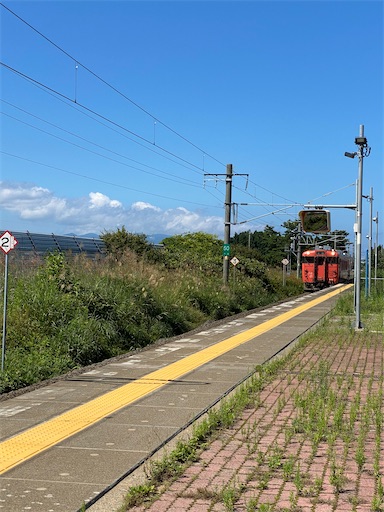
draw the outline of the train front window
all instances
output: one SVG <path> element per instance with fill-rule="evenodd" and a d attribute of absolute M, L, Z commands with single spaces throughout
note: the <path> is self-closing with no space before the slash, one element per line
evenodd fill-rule
<path fill-rule="evenodd" d="M 302 262 L 305 263 L 312 263 L 313 265 L 314 261 L 314 257 L 308 256 L 307 257 L 303 257 L 303 258 Z"/>

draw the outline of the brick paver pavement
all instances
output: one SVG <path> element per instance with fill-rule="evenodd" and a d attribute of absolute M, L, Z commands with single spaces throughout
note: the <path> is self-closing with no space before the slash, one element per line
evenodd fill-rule
<path fill-rule="evenodd" d="M 177 480 L 164 485 L 156 500 L 130 509 L 135 512 L 223 512 L 227 511 L 300 512 L 371 512 L 384 510 L 384 443 L 383 412 L 384 348 L 383 335 L 379 333 L 354 332 L 331 321 L 322 331 L 292 353 L 265 387 L 254 396 L 254 405 L 245 409 L 232 428 L 221 431 L 219 435 L 191 466 Z"/>

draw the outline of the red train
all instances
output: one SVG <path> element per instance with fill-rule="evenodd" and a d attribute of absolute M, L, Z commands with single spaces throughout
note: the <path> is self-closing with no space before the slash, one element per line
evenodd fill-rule
<path fill-rule="evenodd" d="M 313 291 L 337 284 L 341 282 L 348 282 L 352 280 L 353 276 L 353 259 L 348 255 L 342 252 L 336 250 L 316 249 L 303 251 L 302 258 L 302 280 L 304 285 L 304 289 L 308 291 Z"/>

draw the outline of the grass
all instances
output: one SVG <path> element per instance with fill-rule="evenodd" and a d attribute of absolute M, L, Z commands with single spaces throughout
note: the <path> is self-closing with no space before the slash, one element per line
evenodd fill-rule
<path fill-rule="evenodd" d="M 93 261 L 81 255 L 71 258 L 59 253 L 50 254 L 42 261 L 32 261 L 27 265 L 11 262 L 9 266 L 7 325 L 5 371 L 0 373 L 0 394 L 8 392 L 122 354 L 142 348 L 160 339 L 167 338 L 187 332 L 203 324 L 258 307 L 301 292 L 301 283 L 293 278 L 282 288 L 279 272 L 265 268 L 258 278 L 239 273 L 235 288 L 222 286 L 222 268 L 201 266 L 168 269 L 164 262 L 153 263 L 127 250 L 118 260 L 112 257 Z M 3 274 L 0 261 L 0 277 Z"/>

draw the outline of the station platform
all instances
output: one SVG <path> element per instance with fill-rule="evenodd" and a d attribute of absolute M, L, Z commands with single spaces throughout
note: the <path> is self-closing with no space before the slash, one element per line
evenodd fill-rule
<path fill-rule="evenodd" d="M 348 289 L 352 285 L 339 285 L 330 289 L 305 295 L 268 307 L 232 317 L 187 334 L 155 344 L 146 349 L 96 365 L 77 375 L 68 375 L 56 381 L 0 402 L 0 509 L 9 512 L 31 511 L 36 512 L 76 512 L 84 506 L 93 512 L 117 510 L 126 489 L 131 485 L 136 471 L 142 470 L 145 461 L 180 435 L 211 407 L 252 374 L 257 365 L 261 365 L 292 347 L 296 340 L 320 321 L 331 310 L 338 295 Z"/>

